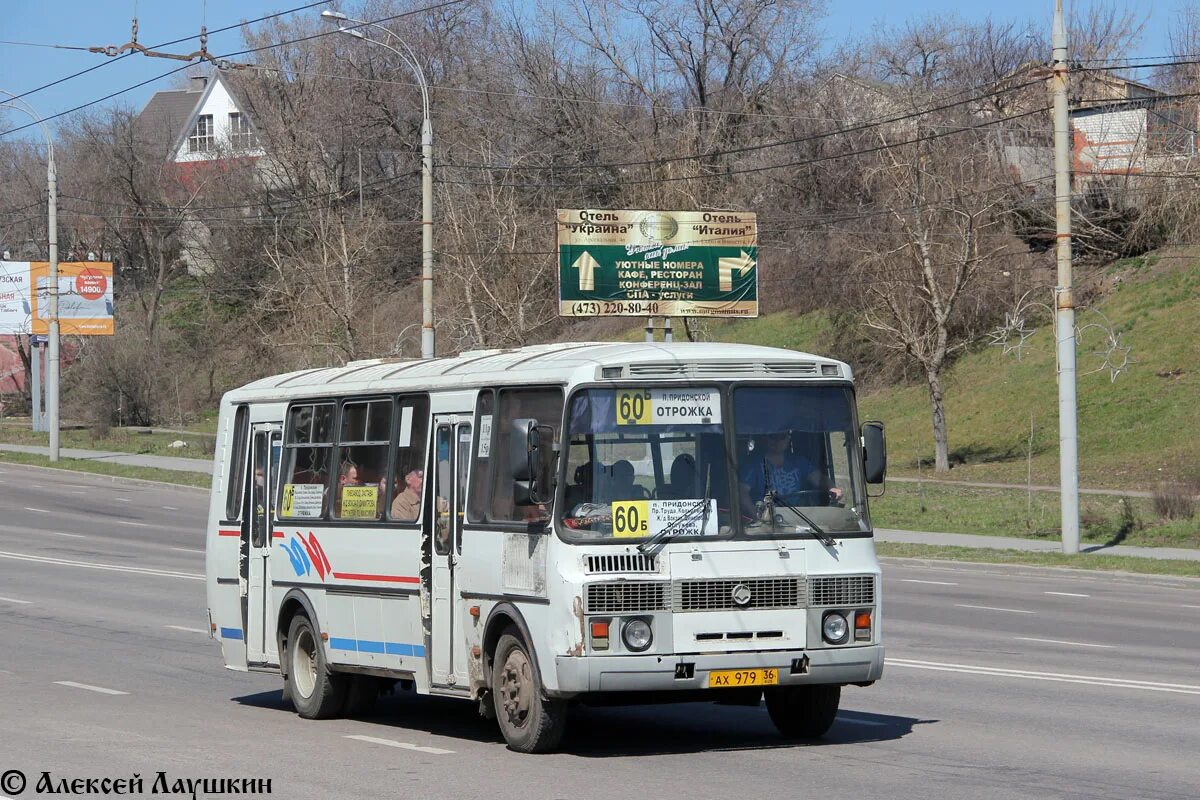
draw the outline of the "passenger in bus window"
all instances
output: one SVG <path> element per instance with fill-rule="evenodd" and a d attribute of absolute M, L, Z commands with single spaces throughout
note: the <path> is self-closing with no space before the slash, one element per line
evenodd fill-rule
<path fill-rule="evenodd" d="M 391 515 L 392 520 L 412 522 L 418 519 L 423 484 L 424 472 L 420 469 L 413 469 L 404 476 L 405 486 L 404 490 L 397 494 L 393 500 L 391 507 Z"/>
<path fill-rule="evenodd" d="M 359 486 L 358 470 L 357 465 L 347 459 L 342 465 L 339 470 L 337 494 L 335 496 L 335 516 L 341 517 L 342 496 L 344 488 L 350 486 Z"/>

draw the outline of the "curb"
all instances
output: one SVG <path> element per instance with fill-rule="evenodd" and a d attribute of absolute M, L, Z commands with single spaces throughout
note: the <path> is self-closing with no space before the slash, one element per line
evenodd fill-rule
<path fill-rule="evenodd" d="M 27 464 L 19 462 L 7 462 L 0 459 L 0 466 L 8 466 L 51 471 L 58 473 L 66 473 L 112 481 L 119 481 L 143 484 L 159 487 L 163 487 L 208 493 L 211 489 L 207 488 L 170 482 L 106 474 L 104 473 L 72 469 L 64 467 L 56 467 Z"/>

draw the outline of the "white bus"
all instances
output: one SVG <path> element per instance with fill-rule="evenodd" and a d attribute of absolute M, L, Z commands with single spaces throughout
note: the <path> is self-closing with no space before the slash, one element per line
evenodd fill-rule
<path fill-rule="evenodd" d="M 865 484 L 883 482 L 885 459 L 882 425 L 857 421 L 851 370 L 845 363 L 786 350 L 730 344 L 568 344 L 472 352 L 434 360 L 367 361 L 264 378 L 227 394 L 221 403 L 206 555 L 208 614 L 227 668 L 282 674 L 285 696 L 305 719 L 359 714 L 393 686 L 478 702 L 482 715 L 495 718 L 512 749 L 545 752 L 560 743 L 571 703 L 693 701 L 764 705 L 785 737 L 819 737 L 834 721 L 842 685 L 869 685 L 883 674 L 880 585 Z"/>

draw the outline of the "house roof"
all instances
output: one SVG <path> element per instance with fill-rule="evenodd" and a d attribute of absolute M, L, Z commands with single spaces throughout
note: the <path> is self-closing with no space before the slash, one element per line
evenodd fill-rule
<path fill-rule="evenodd" d="M 177 90 L 161 91 L 154 94 L 139 115 L 136 124 L 141 134 L 154 140 L 169 141 L 174 145 L 180 132 L 187 129 L 202 100 L 207 94 L 207 85 L 205 90 Z"/>

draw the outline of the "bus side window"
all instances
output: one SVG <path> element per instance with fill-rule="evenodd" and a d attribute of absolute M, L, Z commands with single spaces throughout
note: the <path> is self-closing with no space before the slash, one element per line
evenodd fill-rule
<path fill-rule="evenodd" d="M 544 509 L 536 505 L 516 506 L 513 493 L 510 439 L 513 435 L 513 421 L 519 419 L 536 419 L 538 424 L 548 425 L 553 429 L 555 442 L 559 439 L 564 401 L 562 391 L 557 388 L 501 390 L 499 397 L 498 412 L 493 422 L 495 444 L 491 452 L 492 460 L 490 521 L 530 523 L 548 519 Z"/>
<path fill-rule="evenodd" d="M 470 472 L 470 484 L 467 508 L 467 520 L 473 523 L 486 521 L 488 517 L 488 492 L 492 479 L 492 456 L 495 451 L 495 435 L 494 415 L 495 393 L 491 390 L 481 390 L 477 402 L 475 428 L 477 432 L 476 443 L 472 458 L 473 462 Z"/>
<path fill-rule="evenodd" d="M 335 406 L 331 403 L 295 405 L 289 411 L 280 473 L 279 518 L 319 519 L 323 517 L 328 505 L 326 497 L 331 468 L 337 469 L 331 464 L 334 446 L 333 423 Z"/>
<path fill-rule="evenodd" d="M 397 421 L 392 462 L 392 474 L 387 498 L 389 519 L 398 522 L 417 522 L 420 518 L 425 476 L 429 418 L 429 401 L 426 395 L 399 397 L 397 408 Z"/>
<path fill-rule="evenodd" d="M 386 495 L 386 479 L 389 445 L 392 423 L 392 400 L 386 399 L 344 403 L 342 407 L 338 454 L 338 478 L 333 506 L 334 517 L 342 519 L 380 519 Z"/>
<path fill-rule="evenodd" d="M 242 405 L 237 408 L 233 426 L 232 444 L 228 452 L 229 465 L 225 516 L 228 521 L 241 521 L 242 503 L 244 492 L 245 471 L 247 459 L 248 427 L 248 406 Z"/>

